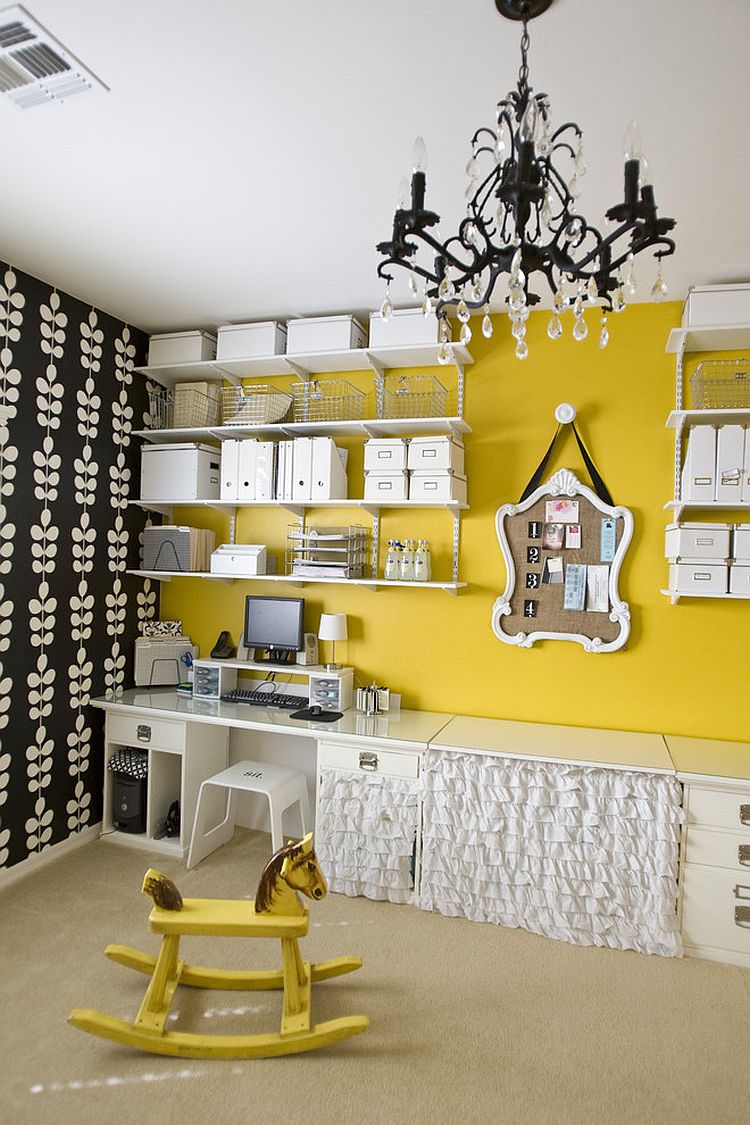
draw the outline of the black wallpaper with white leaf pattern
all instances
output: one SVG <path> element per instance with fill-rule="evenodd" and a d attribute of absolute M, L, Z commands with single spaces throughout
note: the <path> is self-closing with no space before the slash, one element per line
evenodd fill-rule
<path fill-rule="evenodd" d="M 142 622 L 156 615 L 158 594 L 150 582 L 124 574 L 146 519 L 140 508 L 127 506 L 128 498 L 138 496 L 140 445 L 130 430 L 142 428 L 148 408 L 145 380 L 131 369 L 143 361 L 148 337 L 112 317 L 0 261 L 0 867 L 11 867 L 101 820 L 102 760 L 102 717 L 88 702 L 93 696 L 120 691 L 132 684 L 134 642 Z"/>

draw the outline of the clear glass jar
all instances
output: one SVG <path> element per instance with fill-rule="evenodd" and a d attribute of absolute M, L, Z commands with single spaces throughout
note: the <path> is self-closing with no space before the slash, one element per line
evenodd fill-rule
<path fill-rule="evenodd" d="M 431 560 L 428 540 L 419 540 L 414 560 L 414 576 L 416 581 L 426 582 L 431 580 Z"/>
<path fill-rule="evenodd" d="M 401 555 L 400 564 L 400 579 L 403 581 L 412 581 L 415 577 L 415 549 L 414 540 L 408 538 L 404 544 Z"/>
<path fill-rule="evenodd" d="M 398 540 L 392 539 L 388 541 L 388 547 L 385 564 L 384 574 L 385 580 L 396 580 L 400 578 L 401 566 L 400 568 L 402 549 L 401 544 Z"/>

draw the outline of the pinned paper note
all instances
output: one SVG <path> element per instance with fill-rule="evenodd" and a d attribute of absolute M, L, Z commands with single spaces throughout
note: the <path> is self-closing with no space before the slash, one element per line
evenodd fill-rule
<path fill-rule="evenodd" d="M 568 549 L 579 549 L 581 546 L 581 524 L 572 523 L 565 526 L 565 547 Z"/>
<path fill-rule="evenodd" d="M 557 556 L 550 556 L 545 559 L 543 574 L 543 582 L 550 584 L 563 584 L 563 561 L 561 557 Z"/>
<path fill-rule="evenodd" d="M 586 576 L 587 566 L 578 564 L 568 564 L 565 569 L 565 584 L 563 608 L 567 610 L 580 611 L 584 609 L 586 589 Z"/>
<path fill-rule="evenodd" d="M 594 612 L 607 612 L 609 607 L 608 589 L 609 575 L 609 566 L 603 566 L 589 565 L 587 569 L 587 595 L 586 610 Z"/>
<path fill-rule="evenodd" d="M 543 546 L 549 550 L 559 550 L 563 548 L 565 524 L 560 523 L 545 523 L 544 527 Z"/>
<path fill-rule="evenodd" d="M 579 519 L 579 502 L 571 500 L 559 498 L 545 503 L 545 518 L 548 523 L 552 522 L 561 523 L 578 523 Z"/>
<path fill-rule="evenodd" d="M 611 518 L 605 518 L 601 520 L 600 545 L 600 562 L 610 562 L 614 561 L 616 542 L 616 533 L 615 529 L 616 521 Z"/>

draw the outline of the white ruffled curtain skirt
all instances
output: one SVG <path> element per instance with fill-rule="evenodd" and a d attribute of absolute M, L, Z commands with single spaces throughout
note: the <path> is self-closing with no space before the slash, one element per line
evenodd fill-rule
<path fill-rule="evenodd" d="M 420 904 L 424 909 L 527 930 L 569 942 L 672 956 L 682 953 L 677 923 L 677 879 L 680 825 L 682 821 L 681 788 L 674 778 L 660 775 L 441 751 L 426 751 L 422 768 L 423 819 Z"/>

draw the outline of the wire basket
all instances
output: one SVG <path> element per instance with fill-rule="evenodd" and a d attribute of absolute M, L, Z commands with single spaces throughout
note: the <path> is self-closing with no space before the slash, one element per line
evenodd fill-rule
<path fill-rule="evenodd" d="M 707 360 L 700 362 L 690 379 L 691 396 L 693 409 L 741 408 L 750 406 L 750 361 L 745 358 L 728 360 Z"/>
<path fill-rule="evenodd" d="M 269 385 L 258 384 L 250 386 L 242 385 L 222 388 L 222 425 L 275 424 L 285 419 L 292 404 L 292 395 Z"/>
<path fill-rule="evenodd" d="M 169 389 L 161 387 L 149 389 L 149 403 L 150 429 L 184 429 L 214 426 L 218 423 L 220 406 L 220 384 L 200 383 L 198 384 L 177 384 Z"/>
<path fill-rule="evenodd" d="M 293 383 L 290 389 L 293 396 L 293 421 L 298 422 L 331 421 L 361 419 L 365 416 L 366 393 L 361 391 L 345 380 L 337 379 L 324 380 L 312 379 L 307 382 Z"/>
<path fill-rule="evenodd" d="M 406 418 L 445 417 L 447 408 L 447 390 L 436 377 L 427 375 L 384 375 L 382 386 L 382 418 Z"/>

